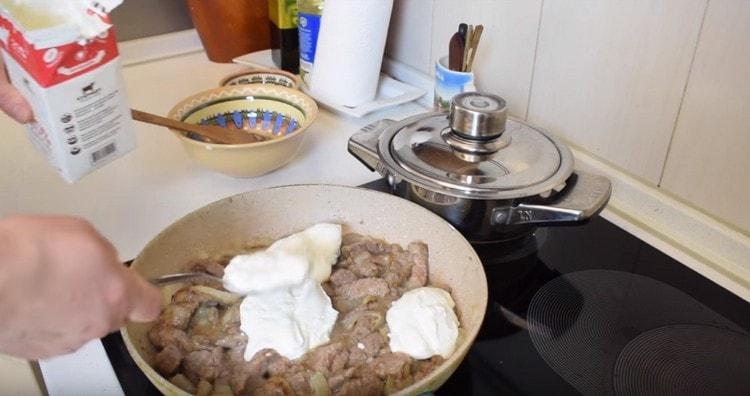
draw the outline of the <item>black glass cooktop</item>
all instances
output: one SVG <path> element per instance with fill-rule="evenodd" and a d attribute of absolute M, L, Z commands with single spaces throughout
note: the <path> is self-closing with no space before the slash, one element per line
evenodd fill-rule
<path fill-rule="evenodd" d="M 452 377 L 437 391 L 436 395 L 459 395 L 676 394 L 750 394 L 750 338 L 750 304 L 741 299 L 602 218 L 598 217 L 581 226 L 540 228 L 534 234 L 509 243 L 474 246 L 483 262 L 487 276 L 490 296 L 483 326 L 469 354 Z M 106 336 L 102 341 L 126 395 L 158 394 L 128 355 L 119 333 Z M 365 186 L 385 191 L 385 182 L 375 181 Z"/>

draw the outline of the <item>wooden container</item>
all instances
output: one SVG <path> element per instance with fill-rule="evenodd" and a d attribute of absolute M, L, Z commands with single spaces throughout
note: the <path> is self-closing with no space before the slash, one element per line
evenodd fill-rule
<path fill-rule="evenodd" d="M 216 62 L 229 63 L 235 57 L 252 52 L 270 48 L 270 38 L 267 0 L 187 0 L 188 7 L 194 24 L 200 36 L 204 48 L 210 60 Z"/>

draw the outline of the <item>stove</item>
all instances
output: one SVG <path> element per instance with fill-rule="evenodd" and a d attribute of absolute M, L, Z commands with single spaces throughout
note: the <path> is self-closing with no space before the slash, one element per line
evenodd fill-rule
<path fill-rule="evenodd" d="M 467 357 L 451 378 L 437 391 L 437 395 L 475 395 L 676 394 L 750 394 L 750 318 L 750 304 L 598 216 L 582 226 L 541 228 L 534 233 L 510 242 L 473 245 L 485 267 L 489 289 L 488 307 L 482 328 Z M 102 342 L 124 392 L 128 395 L 159 395 L 130 357 L 118 332 L 103 338 Z M 380 179 L 364 186 L 383 191 L 388 187 Z"/>

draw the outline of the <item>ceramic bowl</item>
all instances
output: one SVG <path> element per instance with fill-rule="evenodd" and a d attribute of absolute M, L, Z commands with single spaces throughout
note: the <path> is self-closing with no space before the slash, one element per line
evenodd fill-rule
<path fill-rule="evenodd" d="M 274 138 L 266 141 L 247 144 L 218 144 L 201 141 L 193 136 L 176 130 L 172 130 L 180 140 L 191 159 L 203 167 L 235 177 L 254 177 L 273 171 L 289 163 L 299 151 L 306 137 L 308 128 L 317 116 L 318 108 L 313 99 L 298 90 L 267 84 L 254 84 L 221 87 L 201 92 L 182 100 L 169 111 L 168 118 L 196 124 L 217 125 L 228 128 L 239 128 L 272 134 Z"/>
<path fill-rule="evenodd" d="M 281 70 L 267 69 L 255 69 L 232 74 L 225 77 L 220 81 L 220 86 L 259 84 L 272 84 L 294 89 L 299 89 L 300 81 L 296 75 Z"/>

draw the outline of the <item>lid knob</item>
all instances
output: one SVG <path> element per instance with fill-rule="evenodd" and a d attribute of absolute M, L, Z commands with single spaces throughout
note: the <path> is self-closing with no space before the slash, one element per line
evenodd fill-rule
<path fill-rule="evenodd" d="M 475 140 L 486 140 L 495 139 L 499 137 L 504 133 L 507 116 L 506 103 L 504 99 L 496 95 L 474 92 L 466 92 L 454 96 L 451 104 L 449 117 L 450 121 L 450 126 L 453 131 L 465 138 Z"/>

